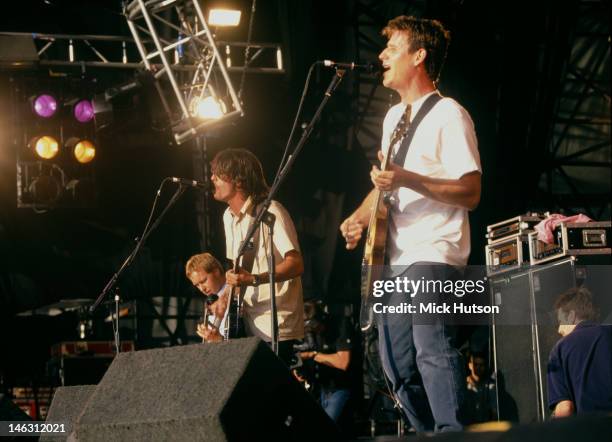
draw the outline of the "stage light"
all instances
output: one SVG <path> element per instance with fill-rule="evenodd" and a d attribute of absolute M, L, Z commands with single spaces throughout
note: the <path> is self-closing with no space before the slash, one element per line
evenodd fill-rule
<path fill-rule="evenodd" d="M 74 105 L 73 114 L 76 120 L 82 123 L 86 123 L 90 121 L 94 118 L 94 109 L 93 104 L 91 100 L 84 99 L 79 101 Z"/>
<path fill-rule="evenodd" d="M 227 110 L 224 102 L 209 95 L 203 98 L 197 97 L 193 98 L 190 104 L 190 108 L 192 115 L 201 119 L 220 119 L 225 114 Z"/>
<path fill-rule="evenodd" d="M 59 144 L 57 140 L 52 136 L 44 135 L 45 136 L 36 137 L 30 142 L 30 146 L 33 150 L 40 158 L 48 160 L 54 158 L 58 154 L 59 150 Z"/>
<path fill-rule="evenodd" d="M 83 164 L 91 162 L 94 159 L 96 151 L 95 147 L 91 141 L 87 140 L 83 140 L 78 142 L 74 148 L 74 155 L 78 162 Z"/>
<path fill-rule="evenodd" d="M 90 140 L 73 137 L 66 142 L 66 148 L 72 151 L 75 158 L 79 163 L 84 164 L 91 162 L 94 158 L 96 153 L 96 149 L 94 144 Z"/>
<path fill-rule="evenodd" d="M 209 10 L 208 25 L 215 26 L 234 27 L 239 25 L 241 16 L 241 10 L 217 9 L 213 9 Z"/>
<path fill-rule="evenodd" d="M 16 130 L 21 133 L 15 135 L 16 143 L 16 174 L 17 208 L 30 208 L 36 211 L 75 208 L 94 207 L 96 203 L 95 183 L 95 174 L 97 149 L 96 124 L 96 110 L 93 100 L 94 83 L 88 80 L 77 80 L 71 77 L 48 77 L 44 75 L 33 80 L 29 78 L 21 80 L 17 83 L 21 92 L 15 101 L 19 124 Z"/>
<path fill-rule="evenodd" d="M 35 113 L 39 116 L 43 118 L 50 118 L 56 113 L 57 109 L 57 100 L 52 96 L 48 94 L 43 94 L 36 97 L 33 105 Z"/>

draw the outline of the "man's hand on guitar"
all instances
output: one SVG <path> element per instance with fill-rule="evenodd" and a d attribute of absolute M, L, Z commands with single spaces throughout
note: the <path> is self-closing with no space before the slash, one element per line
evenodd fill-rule
<path fill-rule="evenodd" d="M 361 238 L 364 227 L 360 222 L 356 220 L 351 216 L 344 221 L 340 226 L 340 230 L 346 242 L 346 248 L 350 250 L 355 248 Z"/>
<path fill-rule="evenodd" d="M 223 338 L 219 332 L 216 328 L 210 327 L 205 324 L 198 324 L 196 332 L 203 340 L 203 342 L 219 342 L 223 341 Z"/>
<path fill-rule="evenodd" d="M 210 313 L 214 315 L 218 318 L 223 318 L 227 309 L 229 302 L 230 291 L 230 287 L 226 285 L 226 288 L 223 293 L 219 294 L 218 300 L 208 306 Z"/>
<path fill-rule="evenodd" d="M 255 279 L 253 275 L 245 270 L 241 268 L 237 274 L 231 269 L 226 272 L 226 282 L 231 286 L 244 286 L 253 285 Z"/>
<path fill-rule="evenodd" d="M 376 188 L 382 191 L 392 191 L 402 186 L 402 172 L 404 169 L 394 164 L 387 164 L 387 170 L 381 171 L 377 166 L 373 166 L 370 174 L 372 182 Z M 378 156 L 382 163 L 383 160 L 383 155 L 381 151 L 378 151 Z"/>

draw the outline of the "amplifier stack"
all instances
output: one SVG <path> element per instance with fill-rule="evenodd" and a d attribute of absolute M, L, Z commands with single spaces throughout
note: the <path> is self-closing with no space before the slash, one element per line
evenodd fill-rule
<path fill-rule="evenodd" d="M 492 345 L 494 366 L 497 382 L 496 389 L 497 411 L 500 419 L 523 423 L 540 422 L 548 419 L 546 371 L 548 355 L 559 338 L 554 304 L 558 296 L 569 290 L 584 286 L 590 290 L 604 323 L 612 324 L 612 300 L 609 296 L 609 289 L 612 285 L 611 265 L 592 265 L 612 263 L 611 221 L 581 223 L 561 222 L 551 231 L 552 242 L 548 244 L 538 239 L 537 225 L 548 218 L 549 213 L 528 213 L 487 226 L 487 243 L 485 250 L 491 305 L 499 308 L 500 313 L 492 316 Z"/>

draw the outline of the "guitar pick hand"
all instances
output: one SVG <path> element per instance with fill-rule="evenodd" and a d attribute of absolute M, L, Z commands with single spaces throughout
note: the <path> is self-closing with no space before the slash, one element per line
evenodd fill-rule
<path fill-rule="evenodd" d="M 254 284 L 254 277 L 252 274 L 241 268 L 237 274 L 231 269 L 226 272 L 226 281 L 228 285 L 235 286 L 246 286 Z"/>
<path fill-rule="evenodd" d="M 198 324 L 196 332 L 203 340 L 203 342 L 221 342 L 223 339 L 218 330 L 212 327 L 210 327 L 204 324 Z"/>
<path fill-rule="evenodd" d="M 346 248 L 350 250 L 355 248 L 361 238 L 364 225 L 352 217 L 347 218 L 341 225 L 340 230 L 346 241 Z"/>
<path fill-rule="evenodd" d="M 227 286 L 224 292 L 219 294 L 218 300 L 208 306 L 210 313 L 214 315 L 219 318 L 223 318 L 227 309 L 229 301 L 229 286 Z"/>
<path fill-rule="evenodd" d="M 372 182 L 376 188 L 382 191 L 392 191 L 402 186 L 402 181 L 403 177 L 402 172 L 406 171 L 395 164 L 389 163 L 387 166 L 387 170 L 381 171 L 377 166 L 373 166 L 370 175 Z M 381 162 L 383 161 L 383 155 L 380 150 L 377 155 Z"/>

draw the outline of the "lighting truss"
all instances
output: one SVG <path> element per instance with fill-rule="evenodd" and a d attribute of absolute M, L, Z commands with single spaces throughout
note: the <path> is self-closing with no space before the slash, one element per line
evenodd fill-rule
<path fill-rule="evenodd" d="M 143 67 L 134 39 L 123 36 L 100 35 L 57 34 L 35 33 L 0 32 L 0 37 L 15 37 L 30 40 L 34 43 L 37 59 L 36 63 L 42 66 L 56 67 L 134 69 L 138 69 Z M 216 41 L 217 47 L 221 48 L 225 58 L 225 68 L 230 73 L 241 72 L 267 74 L 280 74 L 285 73 L 281 47 L 278 43 L 273 43 L 226 41 Z M 247 45 L 253 54 L 246 63 L 238 64 L 233 59 L 235 54 L 243 53 Z M 9 60 L 9 66 L 19 67 L 24 65 L 26 61 L 22 56 Z M 194 70 L 193 66 L 181 65 L 175 63 L 174 70 Z M 161 69 L 163 65 L 151 63 L 157 69 Z M 255 66 L 256 60 L 260 62 Z"/>
<path fill-rule="evenodd" d="M 198 2 L 190 0 L 135 0 L 127 4 L 124 12 L 131 32 L 146 70 L 152 74 L 163 105 L 169 117 L 175 142 L 180 145 L 214 125 L 234 119 L 243 115 L 242 105 L 233 87 L 225 66 L 225 61 L 218 50 Z M 220 118 L 210 119 L 197 119 L 189 104 L 195 99 L 202 98 L 209 95 L 224 102 L 227 111 Z M 155 67 L 156 62 L 161 68 Z"/>

